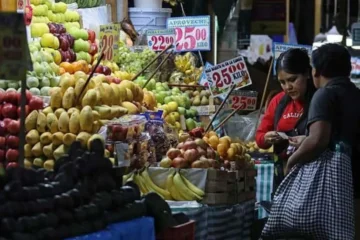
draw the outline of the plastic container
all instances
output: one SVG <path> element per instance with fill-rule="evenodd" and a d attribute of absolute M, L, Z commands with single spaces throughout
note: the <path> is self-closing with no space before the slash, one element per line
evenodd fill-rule
<path fill-rule="evenodd" d="M 117 120 L 109 122 L 107 125 L 107 140 L 110 141 L 126 141 L 134 139 L 140 136 L 143 131 L 144 131 L 145 125 L 147 121 L 145 117 L 140 115 L 126 115 Z"/>
<path fill-rule="evenodd" d="M 171 17 L 172 9 L 166 8 L 129 8 L 129 16 L 136 30 L 142 33 L 149 29 L 166 29 L 167 19 L 167 18 Z"/>
<path fill-rule="evenodd" d="M 162 0 L 134 0 L 134 6 L 137 8 L 162 8 Z"/>
<path fill-rule="evenodd" d="M 156 238 L 158 240 L 195 240 L 195 221 L 192 220 L 188 222 L 174 227 L 169 228 L 163 232 L 157 235 Z"/>

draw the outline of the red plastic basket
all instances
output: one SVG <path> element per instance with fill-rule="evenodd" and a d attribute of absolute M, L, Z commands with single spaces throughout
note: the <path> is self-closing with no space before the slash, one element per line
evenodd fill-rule
<path fill-rule="evenodd" d="M 195 221 L 192 220 L 184 224 L 169 228 L 163 232 L 157 235 L 156 239 L 159 240 L 195 240 Z"/>

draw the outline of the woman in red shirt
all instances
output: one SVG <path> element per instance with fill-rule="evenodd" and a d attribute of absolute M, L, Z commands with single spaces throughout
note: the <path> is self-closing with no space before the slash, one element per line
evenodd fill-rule
<path fill-rule="evenodd" d="M 270 102 L 261 123 L 256 132 L 256 142 L 259 147 L 263 149 L 267 149 L 274 145 L 274 152 L 277 157 L 275 161 L 276 174 L 275 179 L 275 185 L 279 184 L 283 178 L 284 174 L 283 167 L 283 161 L 286 161 L 288 157 L 287 150 L 289 146 L 289 141 L 282 139 L 277 132 L 282 132 L 291 137 L 305 135 L 307 114 L 312 96 L 316 90 L 312 79 L 310 61 L 307 51 L 299 48 L 294 48 L 282 53 L 277 60 L 276 67 L 277 77 L 283 91 L 275 96 Z"/>

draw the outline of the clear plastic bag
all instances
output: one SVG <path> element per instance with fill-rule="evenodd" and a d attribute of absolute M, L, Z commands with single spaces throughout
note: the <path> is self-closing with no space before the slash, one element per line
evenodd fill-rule
<path fill-rule="evenodd" d="M 229 136 L 233 138 L 237 137 L 245 142 L 252 141 L 255 139 L 256 128 L 257 118 L 259 113 L 259 109 L 247 115 L 240 115 L 236 114 L 226 123 L 224 127 L 227 134 Z M 263 115 L 261 115 L 259 123 L 261 122 L 262 118 Z"/>

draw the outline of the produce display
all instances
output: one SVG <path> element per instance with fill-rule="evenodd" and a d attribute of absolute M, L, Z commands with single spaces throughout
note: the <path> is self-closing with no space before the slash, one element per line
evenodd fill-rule
<path fill-rule="evenodd" d="M 123 182 L 134 181 L 139 187 L 141 194 L 146 194 L 150 192 L 154 192 L 160 195 L 163 199 L 167 200 L 186 201 L 193 201 L 197 200 L 200 201 L 204 197 L 205 193 L 200 189 L 193 184 L 187 179 L 183 175 L 180 171 L 171 172 L 166 179 L 165 189 L 156 185 L 150 177 L 147 168 L 141 171 L 135 171 L 128 174 L 123 177 Z"/>
<path fill-rule="evenodd" d="M 64 156 L 57 161 L 54 171 L 28 169 L 17 167 L 12 167 L 5 170 L 0 164 L 0 230 L 0 238 L 17 240 L 32 239 L 42 240 L 57 239 L 65 239 L 99 231 L 105 228 L 110 224 L 126 221 L 144 216 L 150 216 L 155 218 L 155 223 L 160 226 L 159 222 L 168 220 L 163 216 L 171 216 L 170 207 L 157 195 L 151 192 L 141 198 L 138 187 L 130 182 L 122 187 L 121 175 L 117 174 L 118 169 L 112 167 L 111 161 L 107 158 L 103 157 L 104 147 L 100 140 L 96 140 L 91 145 L 91 151 L 82 150 L 80 142 L 75 142 L 70 148 L 69 154 Z M 150 211 L 147 206 L 152 206 L 156 204 L 162 206 Z"/>
<path fill-rule="evenodd" d="M 268 149 L 263 149 L 259 148 L 255 141 L 251 142 L 248 142 L 246 145 L 248 152 L 251 153 L 257 152 L 262 153 L 273 153 L 273 146 Z"/>

